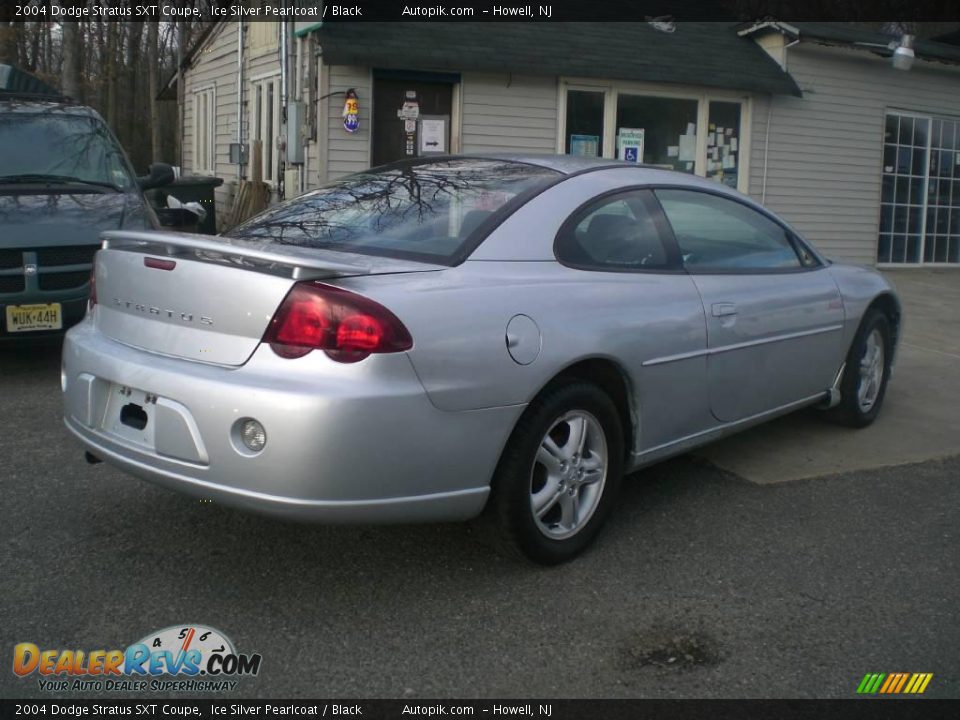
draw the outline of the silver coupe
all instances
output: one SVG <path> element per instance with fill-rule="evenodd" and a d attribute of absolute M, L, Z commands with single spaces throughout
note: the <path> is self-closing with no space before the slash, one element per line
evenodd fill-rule
<path fill-rule="evenodd" d="M 286 517 L 325 522 L 412 522 L 466 520 L 487 510 L 508 545 L 540 563 L 557 563 L 577 555 L 595 536 L 612 509 L 623 474 L 782 414 L 815 404 L 840 423 L 865 427 L 881 408 L 901 325 L 901 307 L 892 285 L 872 269 L 830 262 L 779 217 L 724 185 L 657 168 L 564 156 L 447 157 L 403 162 L 359 173 L 268 209 L 220 238 L 136 231 L 106 232 L 94 266 L 95 287 L 86 318 L 65 337 L 62 376 L 66 425 L 84 446 L 91 462 L 103 460 L 151 482 L 229 505 Z"/>

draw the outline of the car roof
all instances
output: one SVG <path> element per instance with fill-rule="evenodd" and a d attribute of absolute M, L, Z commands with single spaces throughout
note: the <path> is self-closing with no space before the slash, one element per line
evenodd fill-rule
<path fill-rule="evenodd" d="M 474 155 L 467 154 L 461 157 L 472 157 L 508 161 L 539 166 L 565 174 L 571 174 L 608 167 L 621 167 L 635 165 L 626 163 L 622 161 L 596 157 L 587 157 L 557 154 L 535 153 L 490 153 L 492 154 Z"/>
<path fill-rule="evenodd" d="M 441 155 L 417 157 L 396 161 L 370 169 L 370 172 L 414 166 L 422 166 L 459 160 L 489 161 L 524 164 L 543 168 L 559 174 L 565 178 L 583 174 L 602 176 L 615 172 L 630 171 L 629 186 L 662 186 L 698 188 L 717 194 L 733 196 L 757 206 L 755 201 L 727 185 L 692 174 L 657 165 L 635 163 L 598 157 L 583 157 L 557 154 L 519 153 L 471 153 L 469 154 Z"/>
<path fill-rule="evenodd" d="M 436 156 L 428 160 L 418 159 L 418 163 L 462 158 L 482 160 L 494 160 L 532 165 L 555 171 L 565 175 L 572 175 L 602 170 L 632 169 L 637 172 L 637 184 L 660 183 L 687 185 L 701 185 L 699 176 L 693 175 L 657 165 L 635 163 L 605 158 L 541 153 L 485 153 L 481 154 L 471 154 Z M 712 188 L 717 187 L 718 183 L 708 182 L 703 186 Z"/>

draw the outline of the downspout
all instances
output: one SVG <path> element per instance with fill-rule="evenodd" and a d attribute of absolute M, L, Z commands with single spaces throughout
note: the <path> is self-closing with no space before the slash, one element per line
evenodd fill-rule
<path fill-rule="evenodd" d="M 238 21 L 237 70 L 237 121 L 236 140 L 239 147 L 240 159 L 237 166 L 237 178 L 238 184 L 243 178 L 243 171 L 244 163 L 242 162 L 243 134 L 242 128 L 243 116 L 243 34 L 244 28 L 242 20 Z"/>
<path fill-rule="evenodd" d="M 179 134 L 179 163 L 180 173 L 183 174 L 184 158 L 185 108 L 186 95 L 185 90 L 184 63 L 183 54 L 183 21 L 178 21 L 179 27 L 177 28 L 178 32 L 177 55 L 178 77 Z"/>
<path fill-rule="evenodd" d="M 768 163 L 770 130 L 772 118 L 773 108 L 775 95 L 771 94 L 768 103 L 768 110 L 766 122 L 764 145 L 764 154 L 761 197 L 761 204 L 765 206 L 767 181 Z"/>
<path fill-rule="evenodd" d="M 308 38 L 297 36 L 295 40 L 296 46 L 296 68 L 297 76 L 295 85 L 296 89 L 296 101 L 305 107 L 312 95 L 308 88 L 305 94 L 305 80 L 308 83 L 309 73 L 306 68 L 305 57 L 307 53 Z M 303 165 L 299 180 L 298 194 L 303 194 L 306 190 L 306 183 L 309 176 L 309 159 L 310 155 L 308 138 L 303 139 Z M 306 93 L 307 101 L 303 100 Z"/>
<path fill-rule="evenodd" d="M 280 30 L 281 36 L 280 41 L 281 63 L 281 126 L 283 130 L 282 137 L 286 139 L 288 95 L 288 73 L 287 20 L 282 20 Z M 282 154 L 283 160 L 283 172 L 280 176 L 278 185 L 282 188 L 282 198 L 287 198 L 288 192 L 286 185 L 287 153 L 286 142 L 282 143 L 284 150 Z M 282 6 L 286 9 L 286 0 Z"/>

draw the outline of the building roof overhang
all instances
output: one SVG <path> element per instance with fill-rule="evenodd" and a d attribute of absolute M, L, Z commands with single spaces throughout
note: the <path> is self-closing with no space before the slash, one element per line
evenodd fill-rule
<path fill-rule="evenodd" d="M 315 31 L 325 64 L 352 65 L 390 69 L 425 70 L 458 72 L 473 71 L 508 74 L 549 75 L 699 86 L 761 94 L 802 95 L 794 79 L 749 37 L 741 37 L 729 22 L 676 22 L 674 32 L 663 32 L 647 22 L 599 23 L 368 22 L 325 23 Z"/>

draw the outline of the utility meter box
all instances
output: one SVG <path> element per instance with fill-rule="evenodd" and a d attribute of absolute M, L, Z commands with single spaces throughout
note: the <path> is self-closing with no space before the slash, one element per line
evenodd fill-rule
<path fill-rule="evenodd" d="M 306 121 L 304 104 L 300 102 L 290 102 L 287 107 L 286 138 L 286 162 L 292 164 L 304 164 L 304 142 L 303 125 Z"/>

